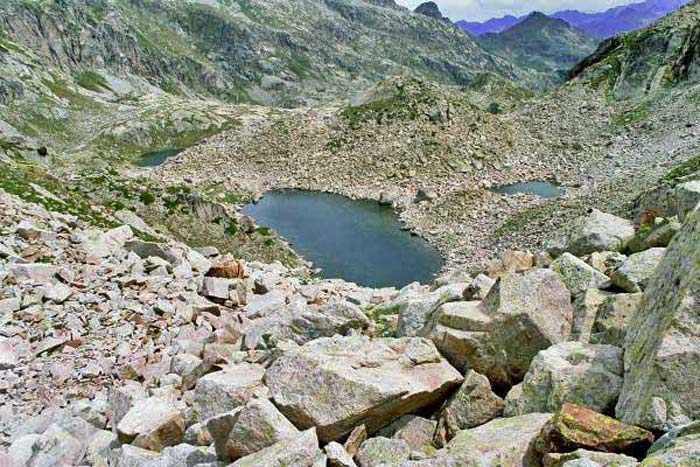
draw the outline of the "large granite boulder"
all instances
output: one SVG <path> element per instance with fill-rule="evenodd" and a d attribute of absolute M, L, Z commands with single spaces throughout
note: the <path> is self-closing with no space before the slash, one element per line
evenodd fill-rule
<path fill-rule="evenodd" d="M 700 325 L 700 211 L 696 210 L 687 216 L 687 222 L 671 243 L 662 262 L 646 288 L 643 306 L 631 319 L 625 341 L 625 378 L 620 398 L 616 410 L 617 417 L 625 422 L 642 426 L 649 429 L 666 430 L 686 424 L 700 417 Z"/>
<path fill-rule="evenodd" d="M 623 345 L 625 336 L 631 319 L 641 306 L 643 299 L 643 294 L 639 293 L 635 294 L 619 294 L 608 296 L 603 302 L 599 308 L 592 327 L 589 342 L 597 344 L 607 344 L 621 347 Z"/>
<path fill-rule="evenodd" d="M 521 381 L 534 357 L 539 351 L 569 339 L 573 312 L 570 293 L 556 273 L 547 269 L 532 269 L 520 274 L 512 273 L 503 274 L 482 302 L 466 302 L 459 307 L 443 308 L 435 315 L 431 326 L 426 327 L 426 333 L 450 362 L 463 372 L 472 369 L 488 377 L 496 388 L 507 388 Z"/>
<path fill-rule="evenodd" d="M 208 374 L 198 380 L 194 390 L 194 401 L 193 405 L 194 413 L 198 421 L 203 421 L 214 416 L 230 411 L 245 404 L 255 395 L 265 395 L 266 389 L 261 381 L 266 370 L 260 365 L 245 363 L 227 365 L 222 370 Z"/>
<path fill-rule="evenodd" d="M 571 340 L 575 340 L 583 342 L 589 342 L 591 337 L 591 333 L 600 308 L 610 294 L 610 293 L 593 288 L 589 288 L 584 292 L 578 295 L 573 304 L 573 319 L 571 336 Z"/>
<path fill-rule="evenodd" d="M 298 434 L 298 430 L 287 420 L 268 399 L 252 399 L 245 406 L 228 416 L 213 417 L 208 423 L 207 427 L 214 439 L 217 454 L 220 458 L 232 461 L 256 452 L 292 436 Z"/>
<path fill-rule="evenodd" d="M 543 463 L 543 467 L 637 467 L 639 462 L 633 457 L 622 454 L 608 453 L 582 449 L 578 449 L 572 452 L 562 453 L 551 453 L 544 456 Z"/>
<path fill-rule="evenodd" d="M 639 427 L 628 425 L 596 412 L 583 407 L 571 404 L 565 404 L 561 409 L 543 428 L 535 444 L 538 452 L 542 455 L 553 452 L 565 452 L 575 450 L 579 448 L 615 453 L 627 454 L 638 458 L 643 457 L 653 442 L 654 438 L 653 434 Z"/>
<path fill-rule="evenodd" d="M 505 415 L 510 416 L 539 412 L 553 412 L 558 410 L 566 403 L 573 403 L 588 407 L 596 411 L 610 413 L 614 410 L 622 385 L 623 367 L 621 349 L 614 346 L 585 344 L 580 342 L 565 342 L 551 347 L 541 352 L 535 357 L 523 382 L 511 390 L 506 399 Z"/>
<path fill-rule="evenodd" d="M 427 454 L 434 452 L 433 439 L 436 430 L 437 422 L 433 420 L 429 420 L 415 415 L 404 415 L 378 432 L 376 436 L 402 440 L 406 442 L 411 451 L 420 452 Z"/>
<path fill-rule="evenodd" d="M 366 336 L 336 337 L 316 340 L 287 352 L 272 365 L 265 375 L 265 383 L 269 386 L 275 405 L 299 430 L 316 426 L 319 438 L 324 441 L 337 441 L 358 425 L 365 424 L 370 434 L 399 417 L 435 403 L 443 398 L 462 382 L 462 377 L 438 352 L 430 341 L 418 338 L 369 340 Z"/>
<path fill-rule="evenodd" d="M 610 251 L 621 251 L 625 246 L 635 235 L 635 230 L 632 222 L 598 210 L 592 209 L 588 215 L 578 219 L 568 226 L 562 237 L 557 240 L 549 250 L 556 254 L 567 252 L 579 257 L 595 252 Z"/>
<path fill-rule="evenodd" d="M 182 441 L 186 427 L 184 418 L 180 410 L 175 406 L 173 402 L 167 399 L 154 397 L 137 401 L 120 421 L 117 427 L 117 432 L 120 442 L 133 444 L 135 446 L 154 451 L 161 451 L 164 447 L 177 445 Z"/>
<path fill-rule="evenodd" d="M 486 377 L 471 370 L 465 376 L 464 381 L 457 392 L 445 403 L 440 413 L 436 435 L 436 439 L 440 445 L 453 438 L 460 430 L 467 429 L 482 425 L 501 415 L 504 408 L 504 400 L 492 392 L 490 383 Z"/>
<path fill-rule="evenodd" d="M 361 446 L 355 457 L 359 467 L 381 467 L 379 466 L 389 467 L 394 466 L 399 467 L 401 464 L 409 459 L 411 452 L 409 445 L 402 439 L 391 439 L 383 437 L 375 437 L 366 440 Z"/>
<path fill-rule="evenodd" d="M 642 252 L 631 255 L 623 264 L 619 269 L 614 272 L 611 278 L 613 284 L 628 292 L 633 293 L 642 292 L 646 287 L 648 282 L 663 259 L 666 252 L 666 248 L 653 248 Z"/>

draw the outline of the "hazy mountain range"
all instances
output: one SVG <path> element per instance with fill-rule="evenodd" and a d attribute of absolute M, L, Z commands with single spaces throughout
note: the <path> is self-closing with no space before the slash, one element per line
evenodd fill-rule
<path fill-rule="evenodd" d="M 616 7 L 597 13 L 586 13 L 575 10 L 567 10 L 554 13 L 548 16 L 563 20 L 592 36 L 600 38 L 606 38 L 624 32 L 643 27 L 688 3 L 688 0 L 647 0 L 643 2 Z M 483 22 L 471 22 L 464 20 L 455 23 L 461 28 L 476 36 L 480 36 L 487 33 L 498 33 L 510 28 L 526 19 L 528 15 L 519 17 L 508 15 L 500 18 L 493 18 Z"/>

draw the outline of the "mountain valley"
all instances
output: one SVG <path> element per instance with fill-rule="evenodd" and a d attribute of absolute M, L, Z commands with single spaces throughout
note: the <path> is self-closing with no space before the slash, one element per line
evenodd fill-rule
<path fill-rule="evenodd" d="M 650 7 L 640 21 L 612 20 L 623 33 L 577 24 L 535 13 L 502 30 L 473 36 L 451 23 L 431 1 L 412 11 L 387 0 L 6 0 L 0 10 L 0 466 L 197 467 L 530 467 L 695 466 L 700 455 L 700 310 L 700 0 L 663 11 Z M 328 270 L 301 254 L 309 246 L 284 235 L 293 222 L 326 249 L 317 255 Z M 275 217 L 276 232 L 255 212 Z M 413 247 L 427 254 L 414 259 Z"/>

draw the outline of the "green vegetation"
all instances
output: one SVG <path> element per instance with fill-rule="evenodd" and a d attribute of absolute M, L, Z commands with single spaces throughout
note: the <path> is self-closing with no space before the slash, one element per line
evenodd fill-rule
<path fill-rule="evenodd" d="M 91 91 L 97 92 L 101 92 L 105 90 L 110 90 L 109 85 L 105 78 L 98 73 L 91 71 L 84 71 L 79 73 L 76 77 L 76 84 L 82 87 Z"/>
<path fill-rule="evenodd" d="M 668 182 L 674 182 L 679 179 L 687 176 L 700 173 L 700 155 L 688 160 L 679 165 L 674 168 L 665 176 L 664 180 Z"/>

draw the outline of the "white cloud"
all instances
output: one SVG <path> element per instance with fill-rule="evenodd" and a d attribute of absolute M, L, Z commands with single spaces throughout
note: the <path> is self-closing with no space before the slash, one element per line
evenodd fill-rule
<path fill-rule="evenodd" d="M 481 21 L 489 18 L 502 16 L 508 14 L 519 16 L 535 11 L 542 11 L 546 13 L 550 13 L 566 9 L 576 9 L 589 12 L 602 11 L 608 8 L 624 4 L 634 3 L 642 0 L 532 0 L 528 1 L 518 0 L 434 0 L 439 6 L 443 13 L 453 20 L 465 19 L 471 21 Z M 400 4 L 413 9 L 425 0 L 395 0 Z"/>

